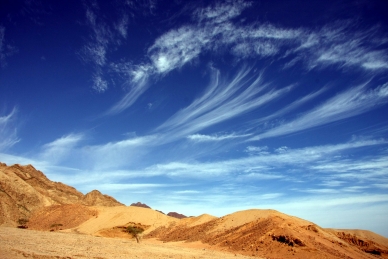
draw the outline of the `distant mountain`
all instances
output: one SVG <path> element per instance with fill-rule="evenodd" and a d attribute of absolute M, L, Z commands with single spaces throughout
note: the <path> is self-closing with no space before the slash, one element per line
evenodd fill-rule
<path fill-rule="evenodd" d="M 133 203 L 129 206 L 133 206 L 147 208 L 151 209 L 152 208 L 147 205 L 140 202 L 136 202 L 138 203 Z"/>
<path fill-rule="evenodd" d="M 96 190 L 84 195 L 72 187 L 59 182 L 54 182 L 50 180 L 40 171 L 35 169 L 32 165 L 22 166 L 17 164 L 10 166 L 0 162 L 0 225 L 6 225 L 13 226 L 17 225 L 20 219 L 28 219 L 32 212 L 44 207 L 52 205 L 71 204 L 80 204 L 90 206 L 122 206 L 124 205 L 111 197 L 100 193 Z"/>
<path fill-rule="evenodd" d="M 180 219 L 186 218 L 188 217 L 182 214 L 180 214 L 176 212 L 169 212 L 167 215 L 172 217 Z"/>

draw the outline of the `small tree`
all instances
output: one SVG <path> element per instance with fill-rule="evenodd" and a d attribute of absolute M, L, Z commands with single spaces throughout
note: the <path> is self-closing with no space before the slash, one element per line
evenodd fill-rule
<path fill-rule="evenodd" d="M 128 226 L 125 231 L 132 235 L 132 236 L 136 238 L 137 243 L 140 243 L 141 235 L 143 231 L 144 233 L 144 229 L 141 228 L 136 226 Z"/>

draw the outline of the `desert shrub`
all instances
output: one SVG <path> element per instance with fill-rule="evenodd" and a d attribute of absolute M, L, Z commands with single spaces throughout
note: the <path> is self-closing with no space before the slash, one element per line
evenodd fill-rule
<path fill-rule="evenodd" d="M 24 218 L 20 218 L 18 221 L 18 224 L 20 224 L 16 227 L 21 228 L 25 229 L 28 228 L 27 224 L 29 221 L 29 220 Z"/>
<path fill-rule="evenodd" d="M 63 226 L 64 225 L 59 223 L 55 223 L 50 226 L 50 228 L 53 230 L 54 227 L 57 231 L 59 227 Z"/>

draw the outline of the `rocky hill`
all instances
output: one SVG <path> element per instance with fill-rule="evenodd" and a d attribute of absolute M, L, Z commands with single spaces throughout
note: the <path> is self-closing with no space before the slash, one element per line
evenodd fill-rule
<path fill-rule="evenodd" d="M 323 229 L 311 222 L 272 210 L 248 210 L 234 213 L 220 218 L 216 218 L 209 215 L 204 215 L 197 217 L 181 219 L 178 224 L 158 228 L 148 234 L 148 238 L 157 238 L 165 242 L 174 242 L 178 241 L 193 242 L 199 241 L 229 252 L 252 256 L 263 256 L 267 258 L 363 258 L 376 258 L 375 256 L 382 258 L 388 258 L 388 239 L 368 231 L 361 231 L 357 232 L 343 230 Z"/>
<path fill-rule="evenodd" d="M 90 206 L 120 206 L 124 205 L 109 196 L 104 195 L 97 191 L 93 191 L 85 195 L 78 191 L 72 187 L 59 182 L 54 182 L 50 180 L 40 171 L 35 169 L 32 165 L 22 166 L 17 164 L 10 166 L 0 162 L 0 225 L 6 225 L 13 226 L 17 225 L 20 219 L 28 219 L 33 211 L 52 205 L 71 204 L 80 204 Z"/>

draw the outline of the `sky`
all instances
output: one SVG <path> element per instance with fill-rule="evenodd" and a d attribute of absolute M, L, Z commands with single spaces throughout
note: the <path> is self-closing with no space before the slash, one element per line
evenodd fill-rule
<path fill-rule="evenodd" d="M 0 0 L 0 161 L 9 164 L 30 164 L 47 175 L 49 179 L 70 185 L 85 193 L 97 189 L 127 205 L 139 201 L 164 212 L 174 211 L 195 216 L 205 213 L 220 216 L 246 209 L 273 209 L 311 221 L 323 227 L 367 229 L 388 237 L 388 51 L 388 2 L 384 0 L 334 1 L 236 1 L 81 0 L 56 1 L 40 0 Z"/>

